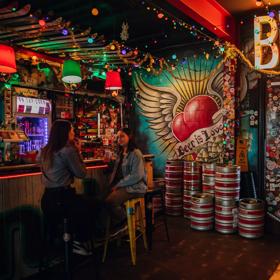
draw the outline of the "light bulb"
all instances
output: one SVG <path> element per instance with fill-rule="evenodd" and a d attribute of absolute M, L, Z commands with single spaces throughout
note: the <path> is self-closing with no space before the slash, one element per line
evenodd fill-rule
<path fill-rule="evenodd" d="M 256 0 L 256 6 L 259 7 L 262 5 L 262 0 Z"/>

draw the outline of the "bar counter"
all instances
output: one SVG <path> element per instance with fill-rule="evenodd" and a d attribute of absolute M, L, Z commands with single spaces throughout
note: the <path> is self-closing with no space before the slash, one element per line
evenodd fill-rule
<path fill-rule="evenodd" d="M 27 164 L 21 164 L 0 166 L 0 180 L 3 179 L 9 179 L 22 177 L 29 176 L 40 175 L 41 173 L 39 164 L 35 163 L 31 163 Z M 87 169 L 92 169 L 105 168 L 109 166 L 101 159 L 93 159 L 91 160 L 84 160 L 85 163 L 87 167 Z"/>
<path fill-rule="evenodd" d="M 42 173 L 38 164 L 24 164 L 22 165 L 18 165 L 4 166 L 0 167 L 0 212 L 5 211 L 26 205 L 28 205 L 36 208 L 40 206 L 40 202 L 44 189 L 42 182 Z M 94 184 L 97 192 L 101 192 L 101 191 L 107 183 L 107 177 L 104 173 L 108 166 L 102 159 L 95 159 L 93 160 L 86 160 L 85 162 L 87 170 L 87 174 L 85 179 L 76 179 L 73 185 L 78 193 L 83 193 L 86 182 L 94 181 Z"/>
<path fill-rule="evenodd" d="M 44 187 L 42 183 L 42 175 L 38 164 L 22 164 L 24 165 L 4 166 L 0 167 L 0 247 L 5 258 L 0 259 L 0 267 L 5 268 L 0 274 L 0 279 L 17 279 L 25 277 L 38 272 L 40 250 L 42 243 L 42 218 L 40 206 L 41 197 L 44 191 Z M 87 174 L 85 179 L 76 179 L 73 185 L 78 193 L 86 192 L 89 194 L 102 197 L 108 193 L 108 185 L 109 171 L 108 164 L 101 160 L 86 160 L 85 163 L 87 167 Z M 144 155 L 145 165 L 148 177 L 148 185 L 152 184 L 152 163 L 153 155 Z M 21 265 L 14 266 L 15 262 Z"/>

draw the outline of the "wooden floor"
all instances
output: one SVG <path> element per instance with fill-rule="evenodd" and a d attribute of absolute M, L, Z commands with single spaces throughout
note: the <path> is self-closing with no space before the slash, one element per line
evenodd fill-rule
<path fill-rule="evenodd" d="M 190 229 L 187 221 L 182 218 L 169 218 L 169 224 L 171 240 L 169 244 L 165 239 L 164 228 L 159 226 L 154 235 L 154 246 L 152 252 L 146 253 L 140 239 L 138 242 L 137 267 L 131 266 L 128 244 L 124 244 L 118 249 L 113 243 L 110 247 L 107 260 L 105 264 L 100 265 L 100 278 L 109 280 L 118 279 L 126 280 L 131 279 L 157 279 L 162 280 L 166 279 L 177 280 L 244 280 L 263 280 L 270 279 L 280 262 L 280 242 L 276 237 L 269 235 L 257 240 L 248 240 L 236 235 L 222 235 L 213 231 L 209 232 L 199 232 Z M 74 273 L 74 280 L 79 279 L 95 279 L 94 268 L 90 262 Z M 40 276 L 31 279 L 56 279 L 53 272 L 44 277 Z M 273 280 L 280 279 L 277 273 Z M 62 279 L 60 275 L 57 279 Z"/>

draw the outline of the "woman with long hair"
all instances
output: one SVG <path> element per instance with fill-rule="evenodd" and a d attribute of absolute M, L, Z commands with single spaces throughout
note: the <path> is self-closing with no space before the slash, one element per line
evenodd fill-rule
<path fill-rule="evenodd" d="M 72 230 L 75 236 L 75 240 L 73 243 L 73 252 L 85 255 L 88 254 L 87 249 L 81 244 L 89 240 L 91 229 L 94 223 L 93 210 L 89 202 L 80 195 L 76 194 L 75 189 L 71 187 L 75 177 L 82 178 L 86 176 L 86 169 L 84 164 L 80 155 L 79 145 L 75 140 L 74 130 L 70 122 L 65 120 L 56 120 L 51 127 L 48 144 L 43 148 L 39 157 L 41 164 L 41 168 L 43 176 L 43 182 L 45 189 L 41 202 L 41 206 L 46 222 L 51 228 L 55 228 L 61 222 L 63 218 L 68 218 Z"/>
<path fill-rule="evenodd" d="M 147 189 L 146 182 L 146 176 L 143 156 L 140 150 L 136 148 L 133 135 L 130 129 L 126 128 L 122 128 L 118 133 L 118 146 L 119 150 L 110 181 L 111 192 L 106 199 L 106 203 L 110 210 L 113 225 L 116 229 L 120 227 L 121 229 L 126 217 L 125 213 L 123 210 L 123 203 L 132 198 L 143 197 Z"/>

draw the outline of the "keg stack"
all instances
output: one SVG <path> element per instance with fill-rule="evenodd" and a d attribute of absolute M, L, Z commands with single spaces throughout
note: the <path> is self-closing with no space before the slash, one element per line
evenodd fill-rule
<path fill-rule="evenodd" d="M 237 231 L 238 221 L 238 212 L 237 203 L 234 199 L 230 200 L 226 200 L 216 199 L 215 202 L 215 228 L 217 232 L 225 234 L 231 234 L 236 232 Z"/>
<path fill-rule="evenodd" d="M 247 198 L 249 199 L 241 199 L 239 203 L 239 217 L 238 221 L 239 235 L 246 238 L 258 238 L 264 235 L 264 218 L 265 214 L 264 207 L 264 202 L 261 200 L 257 199 L 253 199 Z"/>
<path fill-rule="evenodd" d="M 191 200 L 192 196 L 196 194 L 201 192 L 201 166 L 199 163 L 191 161 L 184 161 L 184 175 L 183 173 L 184 179 L 184 191 L 183 204 L 183 208 L 184 218 L 186 218 L 190 219 L 191 205 Z"/>
<path fill-rule="evenodd" d="M 179 160 L 169 160 L 166 162 L 165 173 L 165 186 L 166 190 L 165 195 L 165 202 L 166 214 L 168 215 L 175 216 L 179 216 L 182 214 L 183 202 L 182 194 L 183 186 L 183 161 Z"/>
<path fill-rule="evenodd" d="M 237 201 L 239 200 L 240 188 L 240 167 L 238 166 L 216 166 L 215 181 L 215 197 L 216 199 L 225 200 L 233 200 Z"/>
<path fill-rule="evenodd" d="M 193 195 L 191 199 L 191 228 L 202 231 L 210 230 L 213 228 L 214 222 L 214 209 L 213 196 L 209 194 L 205 193 L 200 193 Z"/>
<path fill-rule="evenodd" d="M 202 192 L 204 193 L 208 193 L 214 195 L 215 191 L 215 170 L 216 164 L 214 163 L 203 163 L 202 168 Z"/>
<path fill-rule="evenodd" d="M 237 231 L 238 219 L 238 214 L 237 203 L 239 199 L 240 187 L 240 166 L 216 166 L 215 181 L 215 227 L 216 231 L 225 234 L 229 234 L 233 233 Z"/>

